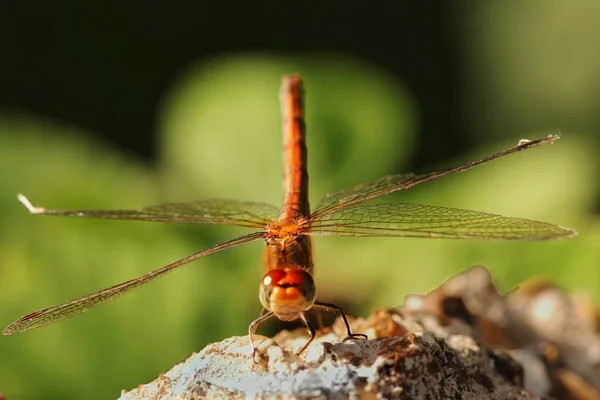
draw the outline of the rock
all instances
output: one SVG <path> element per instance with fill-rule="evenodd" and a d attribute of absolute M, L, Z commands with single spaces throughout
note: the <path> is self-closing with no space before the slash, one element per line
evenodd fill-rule
<path fill-rule="evenodd" d="M 368 334 L 369 340 L 355 339 L 344 341 L 345 331 L 340 321 L 320 334 L 301 356 L 295 355 L 308 339 L 306 330 L 283 331 L 271 339 L 257 335 L 258 351 L 255 363 L 252 358 L 252 350 L 247 337 L 233 337 L 209 345 L 152 382 L 122 394 L 121 399 L 279 398 L 284 399 L 385 399 L 446 398 L 477 399 L 537 399 L 541 397 L 579 399 L 599 399 L 600 376 L 598 369 L 600 342 L 597 333 L 598 317 L 589 304 L 568 296 L 556 287 L 546 283 L 526 284 L 507 296 L 502 296 L 493 285 L 490 275 L 483 267 L 475 267 L 458 275 L 425 296 L 412 295 L 407 297 L 403 306 L 374 312 L 369 318 L 351 320 L 352 332 Z"/>

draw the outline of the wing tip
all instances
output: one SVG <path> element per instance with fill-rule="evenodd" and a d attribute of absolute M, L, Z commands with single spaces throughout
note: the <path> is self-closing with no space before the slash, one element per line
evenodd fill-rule
<path fill-rule="evenodd" d="M 533 241 L 539 241 L 560 240 L 569 239 L 578 236 L 578 232 L 575 229 L 566 227 L 559 225 L 555 225 L 552 227 L 552 231 L 545 234 L 532 235 L 528 240 Z"/>
<path fill-rule="evenodd" d="M 35 214 L 42 214 L 46 212 L 46 209 L 42 207 L 37 207 L 33 206 L 31 202 L 29 201 L 27 197 L 20 193 L 17 194 L 17 199 L 27 208 L 30 213 Z"/>
<path fill-rule="evenodd" d="M 544 138 L 543 138 L 532 140 L 524 138 L 519 140 L 517 144 L 517 147 L 534 147 L 540 145 L 546 144 L 550 144 L 560 139 L 561 137 L 560 131 L 556 134 L 550 134 Z"/>
<path fill-rule="evenodd" d="M 18 332 L 13 329 L 13 324 L 9 324 L 2 332 L 2 333 L 4 336 L 8 336 Z"/>
<path fill-rule="evenodd" d="M 564 239 L 562 238 L 566 239 L 573 238 L 578 236 L 578 232 L 575 229 L 561 226 L 560 225 L 558 226 L 560 229 L 562 234 L 559 238 Z"/>

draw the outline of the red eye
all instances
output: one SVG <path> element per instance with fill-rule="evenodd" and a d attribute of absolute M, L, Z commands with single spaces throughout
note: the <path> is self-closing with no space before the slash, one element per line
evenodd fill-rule
<path fill-rule="evenodd" d="M 265 274 L 261 282 L 260 291 L 260 299 L 264 308 L 272 312 L 279 318 L 283 320 L 293 320 L 299 317 L 300 312 L 307 310 L 312 307 L 316 298 L 316 292 L 313 278 L 308 272 L 301 269 L 286 270 L 280 269 L 272 269 Z"/>
<path fill-rule="evenodd" d="M 262 284 L 266 286 L 269 286 L 278 285 L 281 280 L 285 278 L 287 272 L 281 269 L 272 269 L 265 274 L 262 280 Z"/>

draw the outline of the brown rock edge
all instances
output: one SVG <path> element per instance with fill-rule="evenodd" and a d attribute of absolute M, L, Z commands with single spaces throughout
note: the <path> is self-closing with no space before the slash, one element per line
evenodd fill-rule
<path fill-rule="evenodd" d="M 351 322 L 353 333 L 367 333 L 369 340 L 356 339 L 344 341 L 345 331 L 339 322 L 319 335 L 300 357 L 294 354 L 307 340 L 306 330 L 282 331 L 273 339 L 256 336 L 259 347 L 257 363 L 253 362 L 247 336 L 230 338 L 211 344 L 153 381 L 122 394 L 121 399 L 279 398 L 284 399 L 532 399 L 546 398 L 567 399 L 600 399 L 600 339 L 598 332 L 600 318 L 589 302 L 570 296 L 551 284 L 540 281 L 527 282 L 506 296 L 501 295 L 492 283 L 489 272 L 483 267 L 474 267 L 454 277 L 429 294 L 408 296 L 402 306 L 392 309 L 376 311 L 366 319 L 356 319 Z"/>

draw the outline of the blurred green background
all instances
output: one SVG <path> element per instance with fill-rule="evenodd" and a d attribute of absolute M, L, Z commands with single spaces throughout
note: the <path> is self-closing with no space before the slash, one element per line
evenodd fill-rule
<path fill-rule="evenodd" d="M 118 9 L 65 7 L 62 20 L 43 8 L 9 14 L 7 57 L 2 68 L 0 125 L 0 325 L 5 326 L 22 315 L 132 278 L 244 232 L 240 229 L 32 216 L 16 201 L 16 193 L 25 193 L 34 204 L 51 208 L 133 208 L 163 202 L 222 197 L 280 204 L 281 196 L 281 142 L 278 94 L 281 75 L 297 71 L 305 75 L 311 200 L 314 207 L 325 193 L 393 173 L 420 172 L 453 166 L 514 145 L 522 138 L 537 138 L 560 131 L 563 138 L 554 145 L 533 149 L 393 196 L 392 200 L 465 208 L 546 221 L 577 228 L 578 238 L 559 242 L 521 243 L 445 240 L 345 238 L 315 238 L 317 281 L 320 299 L 344 305 L 352 315 L 367 315 L 370 309 L 399 305 L 407 293 L 426 293 L 451 276 L 475 264 L 487 265 L 504 291 L 533 276 L 543 276 L 598 303 L 600 247 L 598 142 L 600 53 L 597 49 L 599 4 L 582 0 L 571 3 L 554 1 L 458 3 L 430 8 L 397 4 L 374 7 L 347 6 L 339 16 L 340 2 L 316 7 L 221 10 L 218 6 L 195 13 L 149 6 L 140 13 L 131 5 Z M 244 333 L 260 310 L 257 294 L 261 271 L 262 243 L 253 243 L 202 259 L 128 296 L 70 320 L 32 332 L 0 338 L 0 391 L 10 399 L 118 398 L 119 391 L 148 381 L 208 343 Z M 33 27 L 31 43 L 16 33 L 24 26 Z"/>

